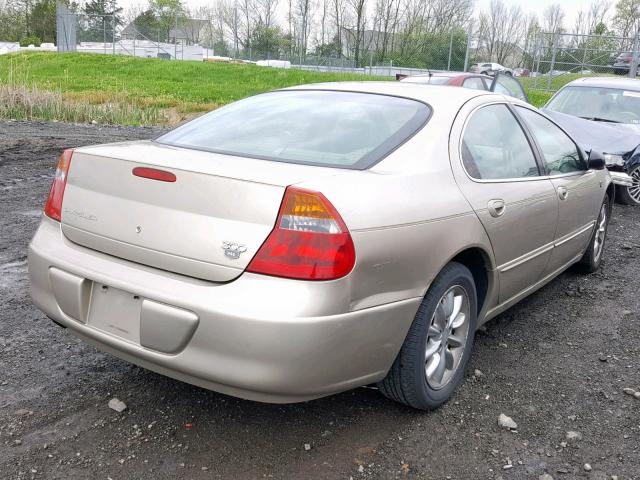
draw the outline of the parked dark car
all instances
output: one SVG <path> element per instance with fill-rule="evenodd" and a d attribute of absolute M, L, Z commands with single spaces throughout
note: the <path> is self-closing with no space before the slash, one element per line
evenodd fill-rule
<path fill-rule="evenodd" d="M 437 85 L 459 86 L 467 88 L 494 92 L 514 97 L 528 102 L 527 96 L 522 86 L 512 75 L 498 74 L 491 76 L 473 73 L 442 71 L 416 75 L 408 75 L 397 74 L 396 79 L 402 82 L 411 83 Z"/>
<path fill-rule="evenodd" d="M 552 97 L 543 110 L 568 132 L 587 151 L 592 149 L 605 153 L 605 160 L 617 186 L 616 197 L 623 203 L 631 205 L 640 205 L 640 80 L 626 78 L 604 77 L 580 78 L 569 83 L 561 89 Z M 616 172 L 628 174 L 632 180 L 616 176 Z"/>
<path fill-rule="evenodd" d="M 614 73 L 620 75 L 628 75 L 630 71 L 631 66 L 633 59 L 633 52 L 622 52 L 614 59 L 612 67 Z"/>

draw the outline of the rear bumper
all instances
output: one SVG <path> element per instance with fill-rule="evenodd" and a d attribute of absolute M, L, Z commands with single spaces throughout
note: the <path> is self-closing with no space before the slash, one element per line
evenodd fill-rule
<path fill-rule="evenodd" d="M 97 348 L 159 373 L 212 390 L 252 400 L 281 403 L 309 400 L 383 379 L 401 346 L 421 299 L 415 298 L 349 312 L 349 276 L 334 282 L 301 282 L 246 273 L 231 283 L 215 284 L 158 270 L 99 253 L 71 243 L 63 236 L 58 222 L 44 218 L 29 248 L 29 269 L 31 280 L 31 293 L 34 303 L 52 319 Z M 118 292 L 119 298 L 111 311 L 109 305 L 98 308 L 97 296 L 108 289 Z M 122 324 L 116 305 L 134 314 L 129 324 Z"/>

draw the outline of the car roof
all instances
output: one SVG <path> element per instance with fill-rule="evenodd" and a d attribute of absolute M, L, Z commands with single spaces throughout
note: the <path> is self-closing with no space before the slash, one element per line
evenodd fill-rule
<path fill-rule="evenodd" d="M 349 82 L 338 82 L 309 84 L 290 87 L 283 90 L 323 90 L 346 91 L 387 95 L 409 98 L 427 103 L 435 109 L 441 108 L 446 109 L 457 106 L 458 108 L 469 100 L 482 95 L 494 95 L 492 92 L 462 88 L 455 86 L 420 84 L 392 81 L 353 81 Z"/>
<path fill-rule="evenodd" d="M 565 86 L 602 87 L 600 88 L 621 88 L 636 91 L 640 91 L 640 80 L 622 77 L 585 77 L 574 80 Z"/>

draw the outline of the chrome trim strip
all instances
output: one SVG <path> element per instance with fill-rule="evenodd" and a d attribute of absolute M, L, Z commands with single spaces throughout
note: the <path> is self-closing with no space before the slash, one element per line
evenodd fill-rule
<path fill-rule="evenodd" d="M 585 232 L 593 228 L 593 226 L 597 222 L 593 221 L 576 231 L 569 234 L 554 242 L 554 246 L 557 247 L 562 245 L 570 241 L 579 236 Z"/>
<path fill-rule="evenodd" d="M 515 304 L 543 286 L 569 267 L 581 259 L 582 254 L 578 254 L 565 264 L 547 275 L 534 284 L 489 310 L 486 313 L 482 323 L 484 323 L 499 314 L 503 312 Z"/>
<path fill-rule="evenodd" d="M 590 223 L 571 233 L 553 242 L 544 245 L 515 259 L 508 262 L 498 267 L 499 273 L 505 273 L 523 264 L 568 242 L 593 228 L 595 221 L 591 221 Z"/>
<path fill-rule="evenodd" d="M 499 273 L 504 273 L 533 259 L 541 255 L 550 251 L 554 248 L 554 244 L 555 243 L 551 242 L 521 256 L 502 265 L 498 267 Z"/>

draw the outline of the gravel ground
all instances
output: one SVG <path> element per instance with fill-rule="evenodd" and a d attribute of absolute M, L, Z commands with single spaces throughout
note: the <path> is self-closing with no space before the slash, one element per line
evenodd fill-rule
<path fill-rule="evenodd" d="M 84 344 L 51 322 L 29 302 L 26 247 L 36 228 L 59 152 L 65 147 L 155 136 L 158 129 L 65 125 L 56 123 L 0 122 L 0 361 L 0 477 L 61 479 L 212 478 L 304 478 L 537 479 L 546 472 L 554 478 L 625 479 L 640 478 L 640 400 L 623 392 L 624 388 L 640 389 L 640 296 L 640 210 L 616 205 L 602 271 L 587 277 L 568 272 L 491 323 L 478 336 L 466 380 L 450 403 L 432 413 L 415 412 L 386 400 L 373 389 L 363 388 L 307 403 L 281 406 L 243 401 L 181 383 L 128 364 Z M 502 412 L 517 422 L 517 431 L 502 430 L 496 422 Z M 107 406 L 114 396 L 126 403 L 127 409 L 120 414 Z M 578 438 L 567 439 L 567 432 L 579 432 Z"/>

